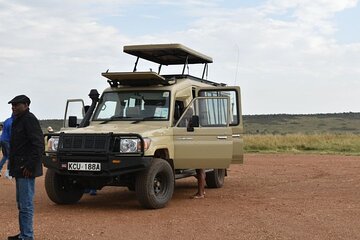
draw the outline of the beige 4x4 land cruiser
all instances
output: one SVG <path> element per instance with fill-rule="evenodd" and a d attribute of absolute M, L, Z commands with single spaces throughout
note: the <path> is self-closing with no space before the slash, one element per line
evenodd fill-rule
<path fill-rule="evenodd" d="M 231 163 L 243 163 L 243 143 L 242 136 L 243 128 L 241 111 L 240 88 L 236 86 L 230 86 L 205 80 L 204 76 L 212 58 L 179 44 L 158 44 L 124 46 L 124 52 L 137 57 L 133 72 L 108 72 L 101 74 L 108 79 L 109 86 L 100 97 L 96 90 L 91 90 L 89 95 L 92 100 L 92 104 L 87 111 L 83 110 L 83 119 L 65 114 L 64 128 L 58 133 L 52 134 L 49 143 L 49 149 L 43 157 L 43 164 L 48 168 L 45 179 L 45 186 L 49 199 L 58 204 L 68 204 L 78 202 L 81 198 L 86 187 L 100 189 L 105 186 L 125 186 L 135 192 L 141 205 L 146 208 L 162 208 L 168 203 L 174 193 L 174 180 L 195 175 L 195 168 L 206 168 L 206 183 L 208 188 L 219 188 L 223 186 L 226 170 Z M 154 62 L 159 64 L 158 72 L 140 72 L 136 70 L 139 58 Z M 160 75 L 161 65 L 183 65 L 182 74 Z M 204 70 L 201 78 L 185 74 L 185 70 L 191 64 L 204 64 Z"/>

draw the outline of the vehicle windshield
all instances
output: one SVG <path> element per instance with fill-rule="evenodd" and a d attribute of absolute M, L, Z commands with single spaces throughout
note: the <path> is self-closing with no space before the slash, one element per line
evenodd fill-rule
<path fill-rule="evenodd" d="M 103 94 L 99 102 L 96 110 L 94 114 L 93 121 L 132 121 L 136 120 L 153 121 L 157 121 L 168 120 L 169 116 L 169 105 L 170 91 L 133 91 L 131 92 L 107 92 Z"/>

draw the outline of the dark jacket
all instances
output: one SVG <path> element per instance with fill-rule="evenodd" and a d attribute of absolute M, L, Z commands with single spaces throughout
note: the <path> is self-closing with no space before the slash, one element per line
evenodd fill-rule
<path fill-rule="evenodd" d="M 23 168 L 25 168 L 32 173 L 32 177 L 36 177 L 41 176 L 43 172 L 42 167 L 41 157 L 44 151 L 44 140 L 42 131 L 38 119 L 28 110 L 19 116 L 14 117 L 12 125 L 10 144 L 9 165 L 9 172 L 11 176 L 19 178 L 23 177 Z"/>

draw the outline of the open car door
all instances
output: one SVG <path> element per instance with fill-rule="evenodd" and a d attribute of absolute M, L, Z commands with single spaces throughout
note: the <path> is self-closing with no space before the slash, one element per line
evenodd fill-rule
<path fill-rule="evenodd" d="M 229 97 L 230 102 L 229 115 L 229 128 L 231 129 L 232 149 L 232 159 L 231 163 L 235 164 L 239 164 L 243 163 L 243 148 L 244 144 L 243 139 L 243 124 L 241 106 L 241 94 L 240 87 L 236 86 L 220 86 L 222 87 L 216 86 L 218 87 L 200 88 L 197 92 L 197 96 L 204 97 L 218 97 L 225 96 Z"/>
<path fill-rule="evenodd" d="M 173 129 L 174 145 L 174 164 L 176 169 L 187 168 L 228 168 L 232 159 L 232 132 L 229 126 L 229 112 L 230 104 L 229 97 L 225 96 L 219 97 L 198 97 L 194 99 L 186 109 Z"/>
<path fill-rule="evenodd" d="M 85 109 L 84 102 L 82 99 L 68 99 L 66 103 L 66 104 L 63 127 L 66 128 L 73 127 L 77 127 L 80 123 L 84 117 L 85 113 Z"/>

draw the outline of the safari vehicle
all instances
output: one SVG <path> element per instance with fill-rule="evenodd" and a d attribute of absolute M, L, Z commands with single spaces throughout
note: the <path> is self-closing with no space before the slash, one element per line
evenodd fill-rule
<path fill-rule="evenodd" d="M 109 86 L 100 97 L 96 90 L 91 90 L 89 95 L 92 100 L 92 104 L 87 111 L 82 110 L 83 118 L 65 114 L 64 128 L 58 133 L 52 134 L 48 144 L 49 148 L 43 158 L 44 165 L 48 168 L 45 179 L 45 186 L 49 199 L 58 204 L 69 204 L 78 202 L 81 198 L 85 188 L 100 189 L 105 186 L 123 186 L 136 193 L 137 198 L 142 207 L 153 209 L 162 208 L 169 202 L 173 195 L 175 180 L 195 175 L 195 169 L 202 168 L 206 170 L 206 183 L 208 188 L 219 188 L 223 186 L 228 167 L 232 163 L 243 163 L 242 121 L 240 95 L 240 88 L 210 81 L 204 78 L 208 69 L 208 64 L 212 62 L 212 58 L 179 44 L 157 44 L 155 45 L 133 45 L 124 47 L 124 52 L 136 56 L 135 66 L 132 72 L 106 72 L 101 74 L 107 79 Z M 139 58 L 159 64 L 158 72 L 151 71 L 137 72 Z M 162 65 L 183 65 L 181 74 L 160 75 Z M 203 77 L 196 77 L 185 73 L 186 68 L 195 64 L 203 64 Z M 68 104 L 76 101 L 70 100 Z"/>

